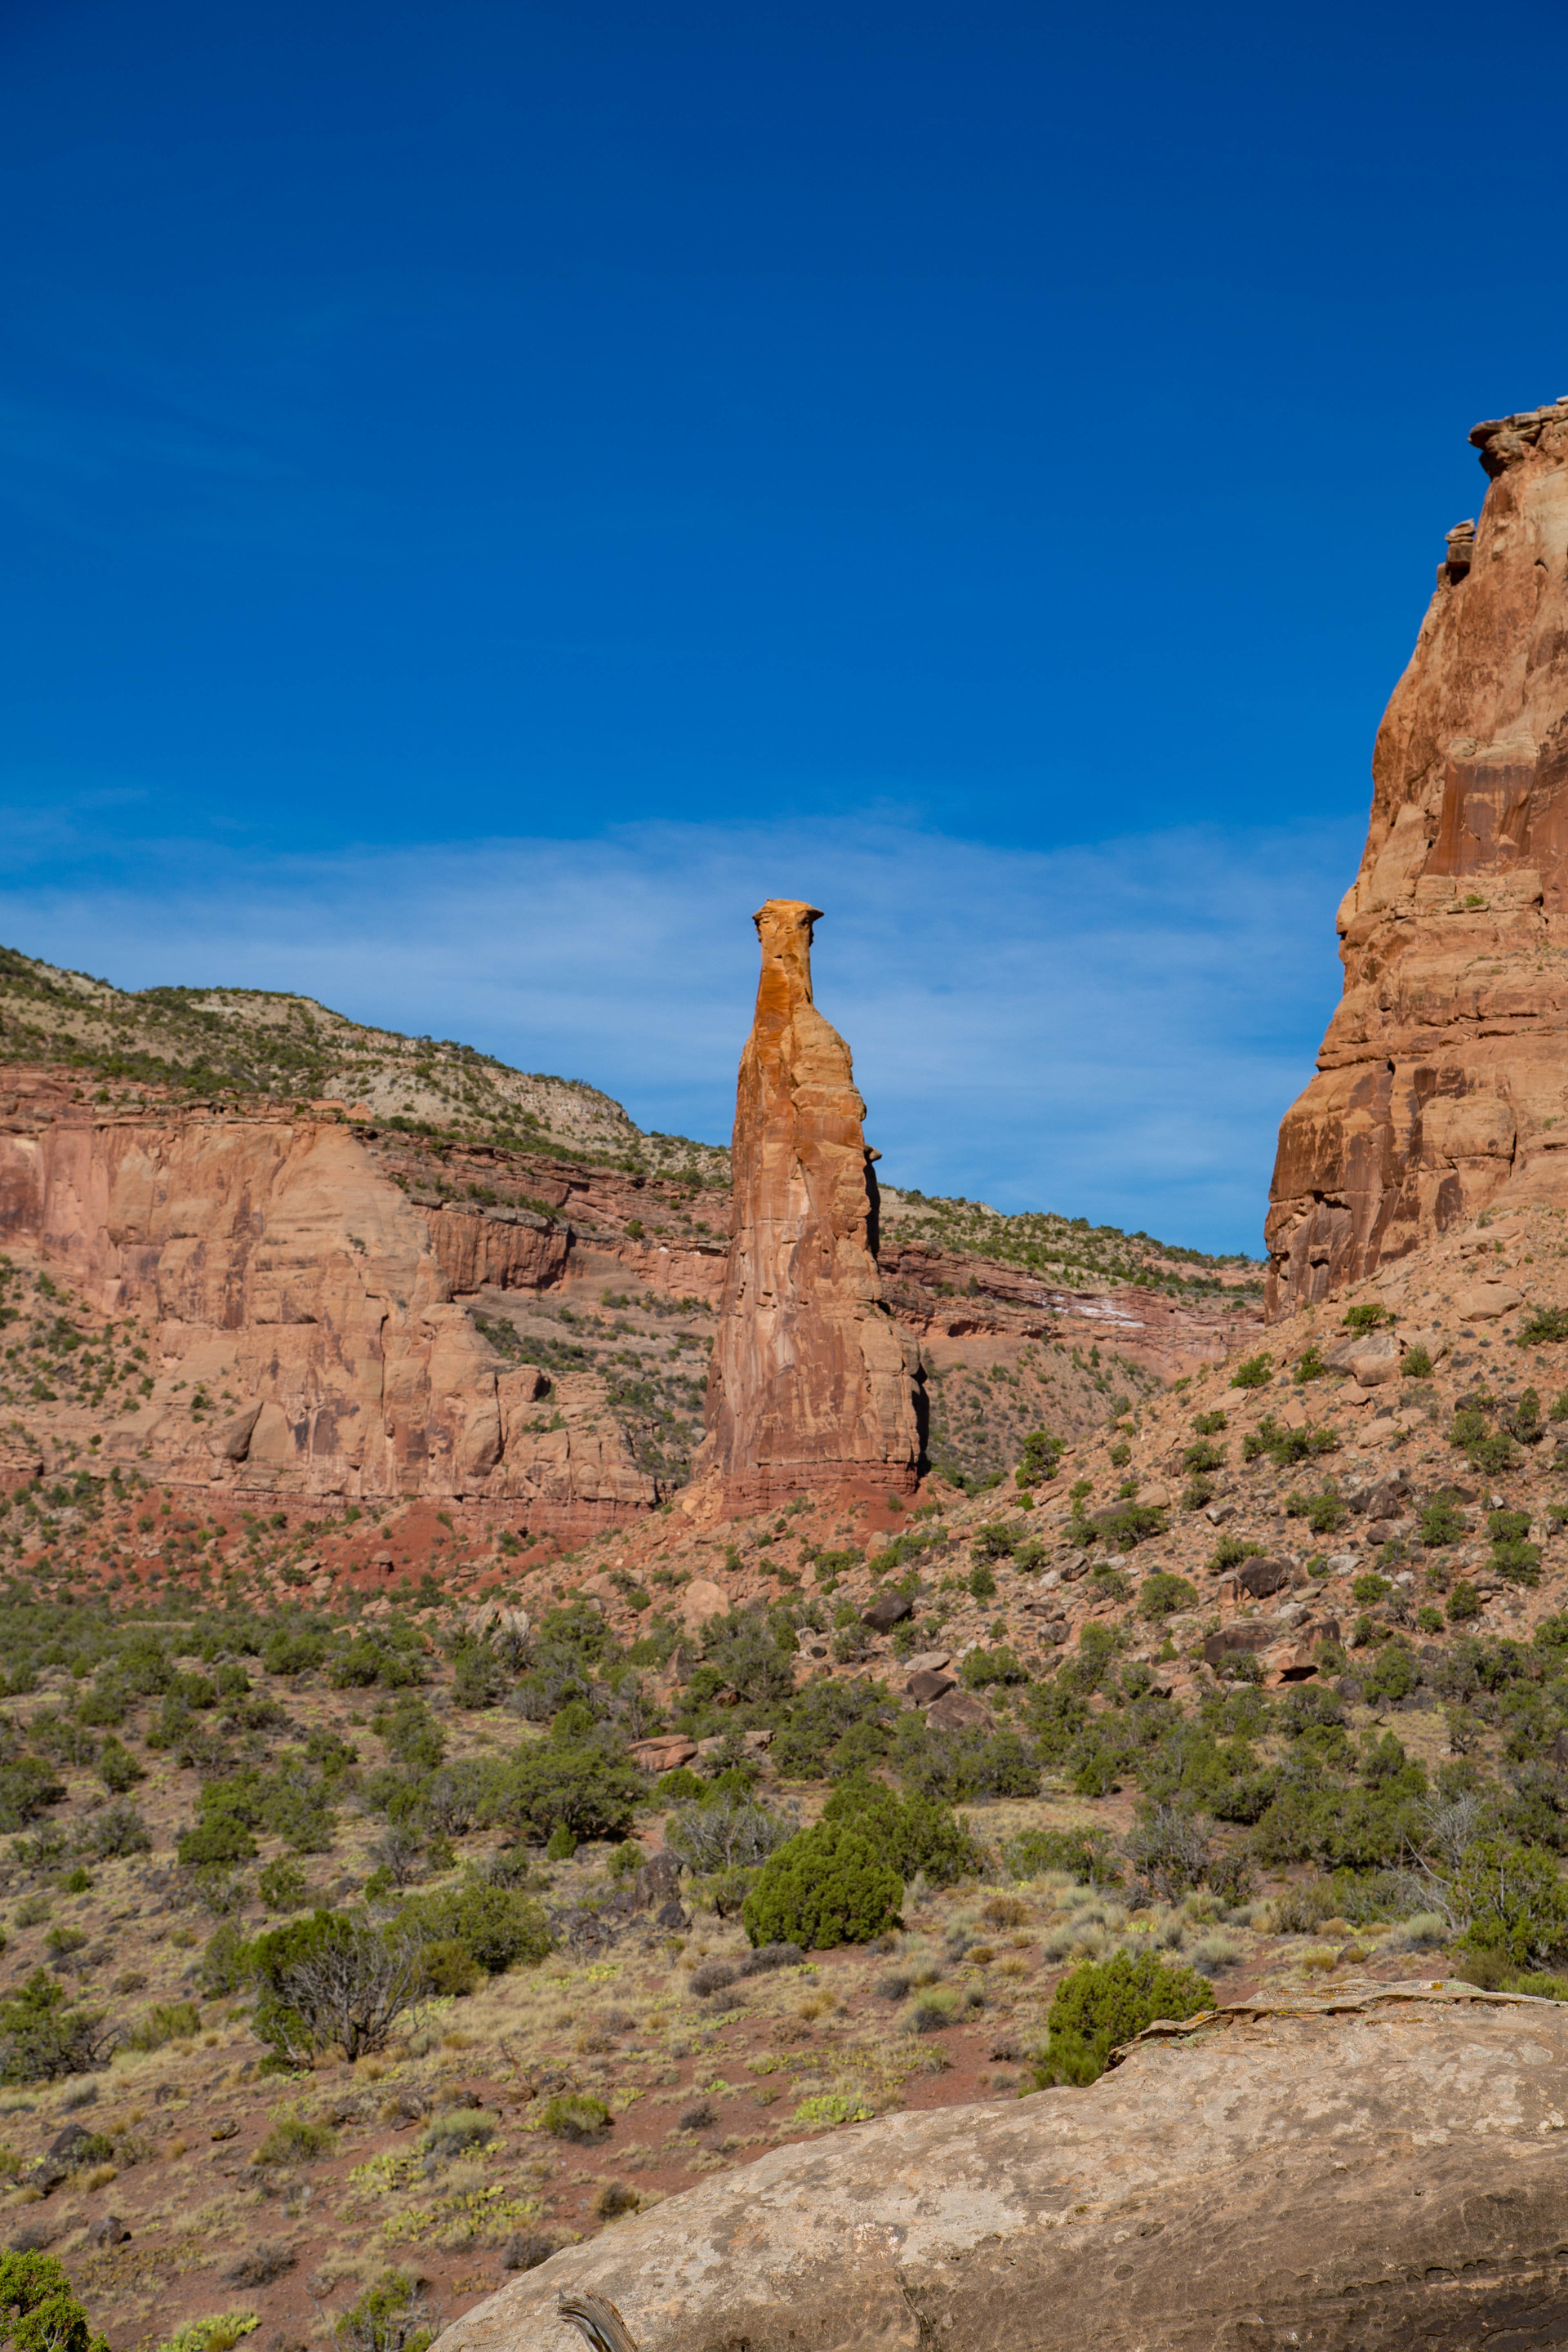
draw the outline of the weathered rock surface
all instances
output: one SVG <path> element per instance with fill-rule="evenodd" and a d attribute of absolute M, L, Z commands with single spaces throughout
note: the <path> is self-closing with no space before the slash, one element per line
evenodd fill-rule
<path fill-rule="evenodd" d="M 697 1478 L 721 1488 L 727 1509 L 760 1510 L 805 1491 L 912 1490 L 920 1477 L 921 1392 L 918 1344 L 895 1323 L 883 1298 L 877 1265 L 877 1192 L 847 1045 L 813 1004 L 809 952 L 817 911 L 797 901 L 769 900 L 755 917 L 763 953 L 754 1023 L 741 1061 L 731 1153 L 733 1185 L 729 1265 L 707 1387 L 707 1434 L 696 1461 Z"/>
<path fill-rule="evenodd" d="M 1361 869 L 1339 912 L 1346 983 L 1310 1084 L 1282 1121 L 1268 1222 L 1271 1311 L 1284 1310 L 1368 1274 L 1507 1192 L 1512 1199 L 1568 1199 L 1568 401 L 1473 429 L 1489 482 L 1479 523 L 1453 531 L 1411 662 L 1386 709 L 1374 749 L 1373 813 Z"/>
<path fill-rule="evenodd" d="M 425 1213 L 379 1171 L 343 1124 L 265 1113 L 247 1117 L 173 1108 L 156 1118 L 99 1117 L 58 1088 L 18 1074 L 0 1131 L 0 1236 L 33 1244 L 109 1315 L 136 1314 L 157 1330 L 152 1393 L 109 1425 L 102 1457 L 133 1462 L 178 1482 L 257 1494 L 385 1497 L 434 1495 L 506 1504 L 511 1522 L 577 1535 L 642 1512 L 657 1499 L 654 1482 L 637 1469 L 595 1377 L 506 1370 L 458 1302 Z M 438 1227 L 485 1229 L 527 1248 L 547 1240 L 531 1225 L 441 1215 Z"/>
<path fill-rule="evenodd" d="M 580 2352 L 584 2337 L 559 2314 L 562 2299 L 599 2296 L 617 2310 L 637 2352 L 813 2352 L 940 2345 L 952 2351 L 1229 2352 L 1290 2346 L 1307 2352 L 1380 2352 L 1380 2347 L 1560 2346 L 1568 2336 L 1568 2013 L 1555 2003 L 1415 1985 L 1351 1988 L 1327 2000 L 1242 2006 L 1144 2038 L 1095 2086 L 963 2108 L 902 2114 L 771 2155 L 557 2255 L 452 2324 L 437 2352 Z"/>

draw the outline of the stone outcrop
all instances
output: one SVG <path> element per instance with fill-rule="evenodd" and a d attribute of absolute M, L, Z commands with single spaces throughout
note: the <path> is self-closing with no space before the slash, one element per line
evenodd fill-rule
<path fill-rule="evenodd" d="M 1506 1192 L 1512 1200 L 1568 1198 L 1568 400 L 1473 429 L 1489 483 L 1479 520 L 1449 531 L 1432 603 L 1376 737 L 1371 825 L 1360 870 L 1339 911 L 1346 982 L 1310 1084 L 1282 1122 L 1266 1233 L 1271 1259 L 1270 1311 L 1283 1311 L 1370 1273 Z"/>
<path fill-rule="evenodd" d="M 436 2352 L 581 2352 L 584 2335 L 565 2309 L 612 2314 L 632 2352 L 797 2352 L 878 2345 L 891 2352 L 994 2352 L 999 2345 L 1051 2352 L 1226 2352 L 1290 2345 L 1315 2352 L 1561 2344 L 1568 2305 L 1568 2014 L 1559 2004 L 1415 1983 L 1346 1988 L 1327 2000 L 1245 2003 L 1181 2027 L 1153 2027 L 1090 2089 L 893 2116 L 763 2157 L 552 2258 L 451 2325 Z"/>
<path fill-rule="evenodd" d="M 756 916 L 763 964 L 753 1024 L 741 1062 L 731 1151 L 732 1200 L 729 1264 L 709 1377 L 705 1438 L 695 1466 L 699 1481 L 720 1485 L 727 1509 L 760 1510 L 805 1491 L 911 1491 L 921 1475 L 921 1393 L 918 1344 L 894 1322 L 882 1296 L 877 1264 L 877 1188 L 847 1045 L 813 1004 L 809 951 L 818 911 L 799 901 L 769 900 Z"/>
<path fill-rule="evenodd" d="M 385 1498 L 429 1496 L 496 1503 L 510 1525 L 576 1537 L 643 1512 L 658 1499 L 653 1481 L 637 1468 L 596 1377 L 507 1370 L 453 1296 L 453 1274 L 476 1275 L 482 1235 L 548 1269 L 552 1239 L 540 1217 L 511 1223 L 444 1213 L 434 1220 L 374 1165 L 362 1142 L 338 1121 L 172 1108 L 155 1119 L 100 1114 L 44 1075 L 11 1072 L 0 1119 L 0 1239 L 32 1245 L 106 1314 L 136 1318 L 155 1340 L 150 1393 L 107 1425 L 100 1454 L 181 1483 L 261 1495 Z M 447 1251 L 431 1243 L 431 1222 L 455 1238 Z"/>

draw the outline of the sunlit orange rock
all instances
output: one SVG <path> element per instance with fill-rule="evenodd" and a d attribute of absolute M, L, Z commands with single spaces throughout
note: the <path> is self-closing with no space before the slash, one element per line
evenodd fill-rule
<path fill-rule="evenodd" d="M 1510 1199 L 1568 1200 L 1568 401 L 1473 428 L 1489 483 L 1479 521 L 1450 530 L 1432 603 L 1376 738 L 1371 824 L 1360 870 L 1339 911 L 1346 981 L 1311 1082 L 1283 1119 L 1266 1230 L 1271 1262 L 1269 1311 L 1281 1312 L 1373 1272 L 1507 1192 Z"/>
<path fill-rule="evenodd" d="M 809 949 L 818 911 L 797 900 L 770 900 L 756 916 L 763 965 L 753 1025 L 741 1061 L 733 1135 L 731 1251 L 707 1392 L 707 1435 L 696 1459 L 696 1478 L 717 1484 L 729 1511 L 763 1509 L 811 1490 L 911 1491 L 920 1475 L 924 1406 L 917 1342 L 895 1322 L 883 1299 L 877 1265 L 877 1189 L 848 1045 L 813 1004 Z"/>

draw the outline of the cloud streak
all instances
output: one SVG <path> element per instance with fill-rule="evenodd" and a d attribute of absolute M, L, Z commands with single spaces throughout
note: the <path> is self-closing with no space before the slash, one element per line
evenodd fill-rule
<path fill-rule="evenodd" d="M 133 987 L 171 982 L 299 989 L 357 1018 L 469 1041 L 522 1066 L 583 1077 L 619 1097 L 641 1125 L 713 1138 L 726 1135 L 756 970 L 749 913 L 767 895 L 805 897 L 826 909 L 816 961 L 818 1003 L 848 1037 L 889 1179 L 1009 1207 L 1048 1206 L 1213 1247 L 1258 1247 L 1278 1118 L 1304 1080 L 1340 983 L 1331 917 L 1359 851 L 1359 828 L 1182 829 L 1074 847 L 1008 850 L 940 835 L 891 812 L 835 824 L 652 824 L 585 840 L 504 840 L 258 859 L 193 845 L 120 842 L 107 860 L 101 831 L 83 831 L 75 863 L 57 833 L 35 872 L 0 892 L 0 934 L 25 950 Z"/>

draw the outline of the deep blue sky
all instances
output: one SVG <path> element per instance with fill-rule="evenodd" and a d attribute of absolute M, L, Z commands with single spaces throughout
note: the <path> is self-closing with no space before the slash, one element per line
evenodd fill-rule
<path fill-rule="evenodd" d="M 7 553 L 0 607 L 0 806 L 10 845 L 0 919 L 12 943 L 120 979 L 287 983 L 610 1086 L 645 1123 L 721 1132 L 749 991 L 753 893 L 809 890 L 839 922 L 844 961 L 821 976 L 907 1180 L 1256 1247 L 1275 1121 L 1304 1076 L 1338 983 L 1331 914 L 1359 850 L 1372 732 L 1426 604 L 1445 528 L 1480 504 L 1469 423 L 1568 390 L 1561 157 L 1568 17 L 1527 0 L 1491 27 L 1470 6 L 1154 7 L 528 5 L 528 0 L 5 1 L 0 8 L 0 471 Z M 1143 931 L 1157 903 L 1220 975 L 1154 1057 L 1191 1127 L 1184 1142 L 1116 1118 L 1103 1073 L 1147 1101 L 1149 995 L 1111 1003 L 1121 950 L 1095 909 L 1173 855 L 1188 879 L 1120 917 Z M 637 1009 L 577 1018 L 521 954 L 565 937 L 569 908 Z M 968 1005 L 954 1059 L 994 1073 L 959 1118 L 910 1048 L 933 993 Z M 900 883 L 965 877 L 963 923 L 845 881 L 846 842 Z M 1016 1003 L 1040 978 L 1029 873 L 1081 944 L 1021 1029 Z M 963 943 L 1010 921 L 1019 946 L 1014 985 L 976 992 Z M 899 937 L 915 992 L 873 1007 L 865 950 Z M 424 964 L 419 872 L 442 875 L 450 952 Z M 649 894 L 676 908 L 650 965 L 628 949 Z M 504 870 L 518 879 L 506 909 L 465 926 L 463 897 Z M 1229 860 L 1247 893 L 1282 891 L 1230 932 Z M 671 976 L 712 966 L 701 1020 Z M 1288 929 L 1259 1003 L 1257 936 Z M 865 912 L 858 963 L 828 892 Z M 1102 1074 L 1094 1098 L 1069 1081 L 1063 1045 Z"/>

